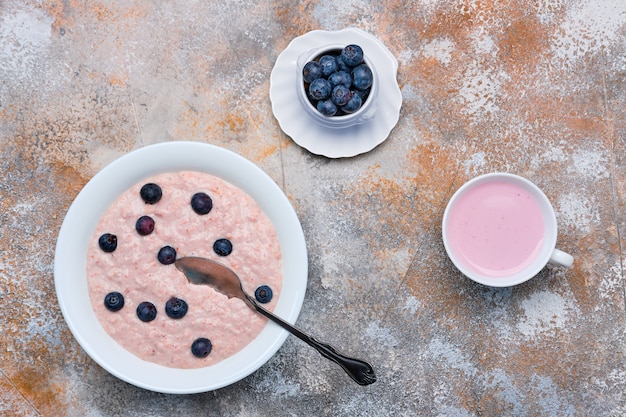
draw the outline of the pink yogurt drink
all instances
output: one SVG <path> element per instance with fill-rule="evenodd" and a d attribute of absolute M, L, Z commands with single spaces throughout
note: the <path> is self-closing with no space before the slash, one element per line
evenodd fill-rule
<path fill-rule="evenodd" d="M 460 195 L 448 214 L 448 241 L 451 251 L 460 263 L 469 270 L 484 276 L 497 278 L 511 276 L 529 266 L 540 252 L 544 237 L 544 222 L 540 205 L 532 194 L 518 185 L 503 180 L 479 184 Z"/>

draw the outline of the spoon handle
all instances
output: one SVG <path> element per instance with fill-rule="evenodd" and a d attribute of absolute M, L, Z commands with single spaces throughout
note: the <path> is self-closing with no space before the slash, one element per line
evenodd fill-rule
<path fill-rule="evenodd" d="M 335 348 L 328 344 L 321 342 L 285 321 L 259 305 L 252 297 L 246 295 L 247 300 L 254 308 L 258 312 L 269 319 L 273 321 L 315 349 L 324 357 L 340 365 L 351 378 L 359 385 L 368 385 L 374 383 L 377 379 L 374 371 L 371 365 L 364 361 L 357 359 L 348 357 L 338 352 Z"/>

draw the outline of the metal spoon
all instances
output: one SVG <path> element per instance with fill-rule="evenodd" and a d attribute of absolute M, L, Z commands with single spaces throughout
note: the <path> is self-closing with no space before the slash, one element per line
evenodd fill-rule
<path fill-rule="evenodd" d="M 189 282 L 193 284 L 201 284 L 208 285 L 229 298 L 238 298 L 245 302 L 253 311 L 257 312 L 276 323 L 286 330 L 314 348 L 323 356 L 339 364 L 354 381 L 361 385 L 368 385 L 376 382 L 376 375 L 371 365 L 364 361 L 342 355 L 335 348 L 328 344 L 322 343 L 273 314 L 258 304 L 254 298 L 250 296 L 244 291 L 238 275 L 231 269 L 222 263 L 201 257 L 183 257 L 175 261 L 176 267 L 185 274 Z"/>

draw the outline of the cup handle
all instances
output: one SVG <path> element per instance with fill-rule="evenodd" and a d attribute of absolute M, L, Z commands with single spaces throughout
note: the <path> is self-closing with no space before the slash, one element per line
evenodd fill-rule
<path fill-rule="evenodd" d="M 558 249 L 554 249 L 549 261 L 550 263 L 569 268 L 573 265 L 574 260 L 573 256 L 569 254 Z"/>

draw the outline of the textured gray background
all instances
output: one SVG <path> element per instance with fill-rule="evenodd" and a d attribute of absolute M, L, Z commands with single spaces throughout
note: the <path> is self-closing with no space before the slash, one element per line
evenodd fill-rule
<path fill-rule="evenodd" d="M 13 416 L 390 416 L 621 416 L 626 414 L 624 255 L 626 179 L 626 4 L 621 0 L 525 0 L 490 2 L 463 0 L 369 1 L 365 0 L 234 2 L 116 0 L 103 2 L 3 0 L 0 9 L 0 415 Z M 66 210 L 83 185 L 107 163 L 137 147 L 169 140 L 191 140 L 216 144 L 239 153 L 262 167 L 288 195 L 304 227 L 310 262 L 308 289 L 298 325 L 375 365 L 380 381 L 369 387 L 356 386 L 338 368 L 292 337 L 266 365 L 244 380 L 215 392 L 176 396 L 148 392 L 120 381 L 95 364 L 73 339 L 57 305 L 52 274 L 55 240 Z M 353 25 L 379 37 L 399 60 L 398 82 L 404 99 L 399 122 L 385 143 L 363 156 L 336 161 L 311 154 L 282 133 L 270 109 L 269 76 L 277 57 L 291 39 L 314 29 L 339 30 Z M 468 178 L 491 171 L 507 171 L 526 176 L 543 188 L 555 207 L 560 227 L 559 246 L 577 257 L 574 269 L 546 268 L 534 280 L 514 288 L 490 289 L 465 280 L 446 258 L 440 236 L 440 221 L 447 198 Z"/>

